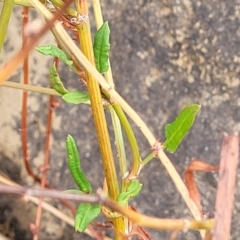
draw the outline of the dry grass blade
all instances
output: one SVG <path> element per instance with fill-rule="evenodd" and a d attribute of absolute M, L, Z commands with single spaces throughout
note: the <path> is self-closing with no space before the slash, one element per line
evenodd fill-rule
<path fill-rule="evenodd" d="M 239 137 L 235 135 L 224 136 L 222 147 L 219 174 L 218 188 L 217 191 L 216 204 L 215 225 L 213 235 L 213 240 L 223 240 L 230 239 L 230 232 L 232 212 L 233 208 L 234 194 L 236 179 L 237 168 L 239 157 Z"/>
<path fill-rule="evenodd" d="M 219 169 L 219 166 L 214 166 L 200 160 L 193 160 L 188 166 L 186 171 L 185 172 L 184 176 L 185 180 L 185 183 L 188 189 L 190 197 L 194 201 L 202 215 L 203 217 L 203 214 L 201 202 L 201 197 L 198 190 L 196 180 L 195 182 L 194 173 L 196 171 L 215 171 Z"/>

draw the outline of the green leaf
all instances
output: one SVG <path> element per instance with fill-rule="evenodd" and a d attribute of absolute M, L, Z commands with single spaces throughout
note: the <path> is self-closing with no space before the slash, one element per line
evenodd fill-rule
<path fill-rule="evenodd" d="M 63 95 L 67 93 L 68 93 L 68 91 L 64 86 L 60 79 L 59 74 L 57 72 L 55 64 L 53 64 L 50 69 L 50 75 L 49 77 L 50 83 L 53 89 L 54 89 L 59 93 Z"/>
<path fill-rule="evenodd" d="M 110 31 L 109 27 L 108 22 L 105 22 L 101 27 L 96 33 L 94 37 L 94 44 L 93 48 L 94 52 L 95 62 L 97 70 L 101 73 L 107 72 L 108 68 L 109 68 L 108 61 L 109 56 L 108 52 L 110 48 L 109 39 L 110 35 Z"/>
<path fill-rule="evenodd" d="M 126 205 L 128 203 L 129 199 L 138 195 L 142 187 L 142 184 L 136 179 L 134 180 L 132 180 L 128 186 L 126 190 L 120 193 L 117 199 L 117 203 L 118 202 L 123 205 Z"/>
<path fill-rule="evenodd" d="M 86 92 L 82 92 L 77 91 L 73 92 L 69 92 L 62 96 L 62 99 L 68 103 L 75 104 L 85 103 L 86 104 L 90 104 L 89 94 Z"/>
<path fill-rule="evenodd" d="M 75 229 L 76 231 L 83 232 L 92 221 L 98 216 L 101 211 L 101 205 L 98 204 L 92 205 L 88 203 L 84 203 L 80 205 L 79 204 L 75 218 L 75 224 L 74 222 Z"/>
<path fill-rule="evenodd" d="M 54 45 L 47 45 L 49 46 L 44 46 L 36 47 L 36 50 L 44 55 L 48 56 L 48 55 L 60 58 L 62 61 L 70 67 L 73 65 L 73 61 L 69 60 L 68 57 L 61 49 Z"/>
<path fill-rule="evenodd" d="M 177 117 L 172 123 L 166 125 L 165 128 L 166 141 L 164 142 L 163 146 L 167 148 L 168 151 L 172 153 L 175 152 L 179 145 L 193 124 L 195 118 L 201 107 L 201 106 L 196 104 L 192 104 L 183 109 L 179 115 Z"/>
<path fill-rule="evenodd" d="M 81 168 L 80 158 L 79 156 L 77 147 L 75 142 L 72 136 L 70 135 L 69 134 L 66 141 L 66 145 L 68 154 L 68 165 L 72 176 L 75 182 L 81 191 L 86 192 L 84 193 L 89 193 L 92 191 L 92 187 L 90 183 L 87 179 Z"/>

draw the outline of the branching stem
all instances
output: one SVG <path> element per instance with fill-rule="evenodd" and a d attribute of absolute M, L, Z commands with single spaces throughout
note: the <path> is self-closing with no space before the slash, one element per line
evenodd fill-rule
<path fill-rule="evenodd" d="M 34 86 L 26 84 L 19 83 L 8 81 L 6 81 L 0 84 L 0 88 L 1 86 L 13 88 L 19 89 L 27 91 L 36 92 L 43 94 L 45 94 L 57 96 L 63 96 L 57 92 L 53 89 L 36 86 Z"/>
<path fill-rule="evenodd" d="M 136 124 L 142 132 L 147 139 L 151 147 L 152 147 L 156 144 L 157 140 L 153 134 L 145 123 L 141 118 L 129 105 L 116 91 L 104 78 L 88 60 L 81 51 L 75 44 L 71 38 L 60 24 L 55 24 L 52 28 L 56 38 L 58 39 L 62 49 L 74 57 L 79 65 L 81 65 L 85 68 L 87 72 L 91 74 L 92 78 L 100 84 L 102 88 L 110 94 L 111 100 L 118 103 L 122 108 Z M 177 188 L 193 215 L 197 219 L 201 219 L 201 215 L 198 210 L 196 206 L 193 202 L 189 196 L 188 190 L 171 162 L 164 152 L 161 149 L 157 154 L 162 163 L 165 167 Z M 4 75 L 0 70 L 0 82 L 5 80 L 10 75 L 8 71 L 12 72 L 17 66 L 23 58 L 21 55 L 21 59 L 17 58 L 17 62 L 11 63 L 10 67 L 5 66 L 4 71 Z M 52 14 L 42 5 L 36 0 L 30 0 L 35 6 L 43 15 L 47 19 L 53 22 Z M 45 31 L 41 32 L 40 36 L 42 36 Z M 33 44 L 28 47 L 32 47 L 35 45 Z"/>

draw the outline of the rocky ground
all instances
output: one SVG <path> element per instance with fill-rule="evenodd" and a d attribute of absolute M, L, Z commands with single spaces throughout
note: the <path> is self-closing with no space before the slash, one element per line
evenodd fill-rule
<path fill-rule="evenodd" d="M 175 154 L 168 154 L 181 176 L 192 158 L 202 159 L 212 164 L 219 164 L 221 144 L 224 132 L 232 133 L 240 130 L 240 86 L 239 81 L 240 69 L 239 65 L 240 59 L 240 0 L 233 1 L 159 0 L 117 1 L 102 0 L 104 19 L 108 20 L 111 30 L 111 62 L 117 90 L 143 118 L 157 137 L 164 140 L 164 125 L 172 121 L 182 108 L 191 103 L 201 104 L 202 108 L 192 129 Z M 48 181 L 59 190 L 75 187 L 67 168 L 65 144 L 66 134 L 71 134 L 75 137 L 83 159 L 83 166 L 95 189 L 100 187 L 103 178 L 98 149 L 92 122 L 90 107 L 81 105 L 70 106 L 60 100 L 60 106 L 54 113 L 52 140 L 51 147 L 51 166 Z M 192 217 L 164 168 L 158 160 L 154 160 L 145 167 L 140 176 L 140 180 L 143 184 L 143 189 L 140 195 L 131 202 L 142 213 L 164 218 L 175 218 Z M 29 185 L 33 184 L 23 168 L 21 150 L 20 125 L 21 91 L 0 87 L 0 169 L 18 183 Z M 12 239 L 21 240 L 33 239 L 28 224 L 35 219 L 35 206 L 15 196 L 8 196 L 0 194 L 0 232 Z M 37 171 L 43 160 L 44 141 L 48 97 L 33 92 L 29 98 L 29 152 L 34 170 Z M 85 235 L 78 235 L 72 228 L 44 211 L 40 240 L 51 239 L 91 239 Z M 19 38 L 21 23 L 21 9 L 17 6 L 12 17 L 4 50 L 0 57 L 1 65 L 11 58 L 19 49 L 21 45 Z M 197 174 L 205 212 L 210 213 L 214 212 L 216 185 L 217 185 L 216 174 L 208 173 Z M 36 52 L 31 55 L 31 84 L 36 85 L 47 86 L 48 69 L 52 59 L 43 57 Z M 240 239 L 238 228 L 240 219 L 240 195 L 238 182 L 236 190 L 231 240 Z M 79 87 L 79 83 L 69 71 L 63 68 L 60 73 L 65 84 L 71 89 Z M 149 153 L 150 147 L 139 130 L 135 128 L 143 157 Z M 153 239 L 167 239 L 169 232 L 148 230 Z M 197 233 L 189 232 L 180 234 L 177 239 L 201 239 Z M 17 70 L 10 80 L 18 82 L 21 80 L 21 71 Z M 49 34 L 41 41 L 41 45 L 52 43 L 53 38 Z M 35 13 L 31 13 L 34 18 L 39 16 Z M 54 204 L 62 209 L 60 204 Z"/>

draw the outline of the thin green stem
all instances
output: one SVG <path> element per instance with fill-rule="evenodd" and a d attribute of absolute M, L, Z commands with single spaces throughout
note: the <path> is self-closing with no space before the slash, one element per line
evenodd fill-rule
<path fill-rule="evenodd" d="M 0 17 L 0 27 L 1 31 L 0 36 L 0 52 L 1 52 L 3 45 L 4 41 L 7 31 L 8 25 L 11 15 L 14 4 L 14 0 L 6 0 L 3 2 L 2 11 Z"/>
<path fill-rule="evenodd" d="M 130 125 L 128 120 L 122 109 L 119 104 L 115 103 L 112 104 L 112 105 L 122 125 L 128 140 L 129 145 L 131 150 L 133 162 L 132 169 L 128 177 L 131 178 L 131 177 L 135 177 L 137 176 L 140 169 L 141 163 L 141 158 L 137 141 L 132 129 L 131 125 Z"/>
<path fill-rule="evenodd" d="M 149 154 L 143 161 L 143 165 L 145 165 L 149 162 L 155 157 L 153 152 Z"/>
<path fill-rule="evenodd" d="M 41 87 L 28 85 L 29 84 L 16 83 L 14 82 L 6 81 L 2 83 L 1 82 L 0 87 L 8 87 L 12 88 L 19 89 L 27 91 L 36 92 L 43 94 L 53 95 L 56 96 L 63 96 L 57 92 L 53 89 Z"/>
<path fill-rule="evenodd" d="M 108 104 L 108 108 L 110 112 L 112 118 L 112 122 L 115 136 L 115 143 L 117 150 L 119 162 L 121 176 L 122 178 L 127 171 L 127 163 L 125 150 L 123 137 L 122 133 L 121 124 L 112 106 Z"/>

